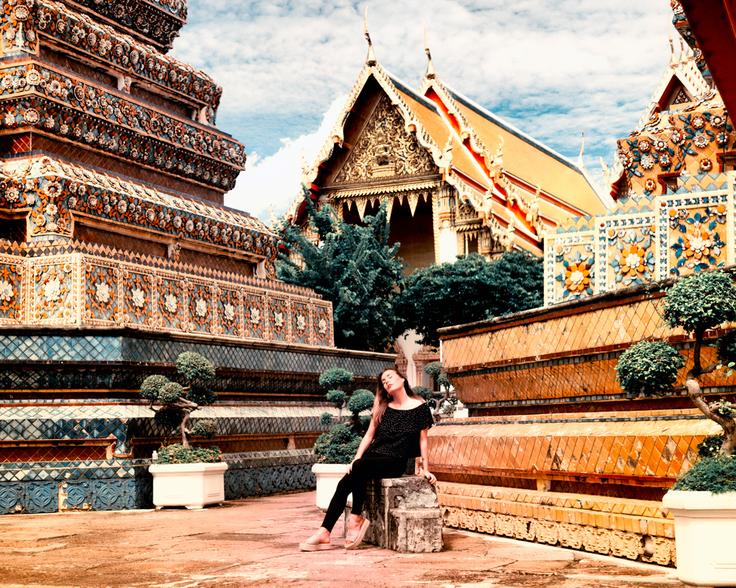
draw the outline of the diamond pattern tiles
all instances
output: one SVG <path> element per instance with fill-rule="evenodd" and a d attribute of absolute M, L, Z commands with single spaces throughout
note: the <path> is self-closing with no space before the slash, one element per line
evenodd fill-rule
<path fill-rule="evenodd" d="M 466 370 L 473 367 L 497 365 L 539 359 L 628 344 L 645 338 L 662 338 L 684 334 L 666 327 L 660 317 L 663 301 L 661 297 L 620 296 L 607 301 L 603 308 L 601 302 L 584 301 L 564 311 L 557 310 L 553 307 L 542 314 L 521 321 L 493 324 L 479 332 L 477 328 L 470 335 L 443 339 L 443 361 L 450 371 Z"/>
<path fill-rule="evenodd" d="M 617 352 L 567 357 L 552 360 L 457 372 L 453 376 L 452 380 L 465 404 L 489 403 L 493 405 L 511 402 L 543 403 L 552 400 L 601 400 L 622 399 L 626 397 L 616 378 L 615 367 L 621 352 Z M 736 385 L 736 376 L 725 377 L 719 373 L 703 377 L 703 383 L 706 388 Z M 716 359 L 714 348 L 705 348 L 703 352 L 703 360 L 706 366 Z M 690 361 L 692 354 L 691 344 L 680 344 L 680 352 Z"/>
<path fill-rule="evenodd" d="M 692 344 L 684 339 L 683 331 L 667 327 L 661 318 L 663 299 L 660 294 L 644 296 L 640 294 L 610 295 L 604 300 L 583 301 L 562 309 L 549 308 L 534 316 L 515 321 L 511 320 L 474 329 L 468 334 L 455 333 L 443 342 L 443 358 L 460 397 L 467 404 L 520 402 L 525 403 L 543 403 L 559 399 L 594 401 L 626 398 L 616 379 L 615 366 L 620 355 L 630 344 L 645 339 L 668 339 L 677 345 L 686 357 L 690 357 Z M 736 377 L 724 378 L 719 375 L 704 380 L 706 387 L 736 386 Z M 706 363 L 714 359 L 714 351 L 708 347 L 704 352 Z"/>
<path fill-rule="evenodd" d="M 147 471 L 148 460 L 112 460 L 71 462 L 0 464 L 0 514 L 55 512 L 59 510 L 112 510 L 150 507 L 152 494 L 151 478 Z M 225 479 L 227 499 L 314 488 L 315 480 L 310 468 L 315 459 L 310 449 L 288 451 L 225 455 L 229 467 Z"/>
<path fill-rule="evenodd" d="M 343 367 L 360 376 L 373 376 L 386 366 L 393 364 L 393 355 L 360 353 L 343 350 L 317 350 L 279 346 L 241 344 L 229 345 L 166 339 L 149 339 L 136 337 L 93 335 L 76 336 L 70 333 L 63 335 L 0 334 L 0 360 L 13 361 L 58 361 L 172 363 L 182 351 L 195 351 L 211 359 L 217 367 L 244 370 L 293 372 L 300 373 L 319 373 L 331 367 Z"/>
<path fill-rule="evenodd" d="M 447 477 L 456 482 L 471 482 L 479 477 L 500 477 L 536 480 L 584 480 L 589 482 L 618 480 L 622 483 L 668 488 L 678 475 L 688 469 L 697 457 L 697 445 L 707 436 L 718 432 L 718 426 L 708 420 L 684 412 L 678 416 L 669 418 L 656 414 L 626 418 L 614 413 L 601 413 L 594 417 L 528 418 L 520 422 L 501 419 L 471 419 L 465 424 L 452 424 L 437 426 L 430 433 L 429 452 L 432 470 L 442 478 Z"/>

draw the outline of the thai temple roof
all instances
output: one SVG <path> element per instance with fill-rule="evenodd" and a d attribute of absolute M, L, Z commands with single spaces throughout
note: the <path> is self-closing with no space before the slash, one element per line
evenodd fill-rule
<path fill-rule="evenodd" d="M 306 184 L 317 190 L 325 187 L 322 172 L 327 161 L 333 157 L 336 146 L 343 147 L 347 122 L 369 81 L 373 79 L 401 113 L 407 133 L 414 133 L 420 146 L 428 150 L 442 178 L 456 189 L 462 200 L 470 203 L 487 221 L 490 227 L 498 232 L 512 229 L 533 248 L 539 247 L 544 229 L 553 228 L 565 217 L 602 213 L 614 205 L 607 192 L 599 190 L 590 179 L 586 170 L 453 89 L 446 86 L 438 79 L 430 60 L 428 70 L 421 87 L 417 90 L 386 70 L 377 60 L 369 43 L 369 57 L 359 75 L 334 129 L 312 167 L 305 170 L 303 178 Z M 298 200 L 291 212 L 292 219 L 301 216 Z M 528 221 L 536 215 L 530 212 L 532 208 L 538 211 L 538 220 Z"/>

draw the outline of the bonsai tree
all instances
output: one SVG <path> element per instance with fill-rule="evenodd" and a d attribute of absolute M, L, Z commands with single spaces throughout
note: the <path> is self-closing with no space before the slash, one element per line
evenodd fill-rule
<path fill-rule="evenodd" d="M 338 419 L 342 418 L 342 410 L 345 405 L 347 394 L 341 389 L 353 382 L 353 374 L 345 369 L 339 368 L 332 368 L 324 371 L 320 376 L 319 381 L 320 386 L 327 390 L 326 399 L 338 409 Z"/>
<path fill-rule="evenodd" d="M 458 399 L 451 390 L 452 388 L 449 378 L 440 361 L 436 361 L 428 364 L 424 367 L 424 372 L 431 376 L 440 393 L 440 397 L 434 404 L 434 416 L 449 415 L 453 413 L 457 405 Z"/>
<path fill-rule="evenodd" d="M 338 422 L 331 427 L 328 431 L 320 435 L 315 442 L 314 451 L 320 462 L 344 464 L 350 463 L 356 453 L 362 437 L 369 424 L 369 417 L 361 416 L 362 412 L 370 410 L 374 401 L 374 394 L 367 389 L 357 389 L 348 398 L 348 394 L 336 387 L 344 387 L 354 379 L 352 373 L 340 368 L 332 368 L 322 373 L 319 380 L 322 387 L 328 389 L 326 396 L 327 400 L 334 404 L 339 411 Z M 333 421 L 332 415 L 324 412 L 319 420 L 322 425 L 330 425 Z M 351 415 L 348 422 L 342 422 L 342 409 L 346 405 Z"/>
<path fill-rule="evenodd" d="M 159 461 L 173 463 L 200 461 L 219 461 L 219 449 L 191 449 L 189 441 L 189 435 L 209 437 L 215 433 L 215 422 L 210 419 L 200 419 L 190 427 L 190 414 L 200 406 L 211 404 L 217 398 L 211 387 L 215 376 L 215 369 L 212 363 L 201 355 L 191 352 L 183 352 L 176 359 L 177 376 L 173 381 L 162 375 L 148 376 L 143 382 L 140 389 L 141 396 L 149 401 L 149 405 L 155 413 L 154 421 L 166 431 L 178 431 L 182 443 L 160 448 L 158 455 Z"/>
<path fill-rule="evenodd" d="M 675 388 L 679 373 L 686 365 L 685 359 L 672 345 L 662 342 L 642 341 L 627 349 L 621 356 L 616 367 L 619 382 L 629 397 L 667 395 L 686 393 L 697 408 L 707 417 L 718 424 L 724 430 L 721 435 L 706 439 L 698 448 L 702 459 L 676 484 L 676 489 L 723 491 L 736 490 L 736 406 L 723 399 L 708 402 L 702 390 L 702 376 L 723 368 L 730 374 L 736 363 L 736 331 L 729 331 L 715 342 L 719 361 L 703 366 L 704 338 L 706 331 L 726 325 L 736 319 L 736 288 L 731 277 L 723 271 L 693 274 L 675 283 L 666 294 L 663 318 L 669 326 L 682 328 L 693 336 L 694 342 L 692 364 L 685 374 L 684 388 Z M 718 485 L 708 484 L 709 480 L 719 480 Z"/>

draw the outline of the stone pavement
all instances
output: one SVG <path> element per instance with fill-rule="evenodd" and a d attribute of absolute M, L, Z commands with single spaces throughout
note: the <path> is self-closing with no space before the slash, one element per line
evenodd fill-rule
<path fill-rule="evenodd" d="M 234 501 L 198 512 L 175 509 L 158 511 L 88 512 L 38 515 L 8 515 L 0 518 L 0 587 L 20 586 L 149 587 L 171 588 L 268 586 L 273 587 L 372 587 L 413 586 L 450 587 L 610 588 L 684 586 L 672 577 L 674 571 L 650 565 L 630 563 L 572 551 L 449 529 L 444 532 L 445 551 L 431 554 L 402 554 L 369 546 L 348 552 L 341 548 L 315 553 L 298 553 L 296 544 L 320 524 L 321 514 L 314 505 L 314 492 L 308 492 Z"/>

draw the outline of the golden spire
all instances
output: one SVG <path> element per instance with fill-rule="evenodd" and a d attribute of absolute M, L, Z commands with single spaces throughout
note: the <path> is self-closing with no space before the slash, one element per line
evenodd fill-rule
<path fill-rule="evenodd" d="M 366 64 L 371 67 L 376 65 L 377 62 L 372 42 L 369 31 L 368 24 L 368 6 L 366 5 L 364 13 L 364 35 L 366 40 L 368 44 L 368 53 L 366 59 Z"/>
<path fill-rule="evenodd" d="M 430 79 L 434 79 L 436 76 L 428 40 L 428 35 L 427 30 L 425 25 L 424 32 L 424 51 L 427 58 L 427 67 L 425 73 L 425 78 Z"/>

